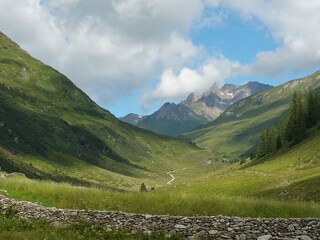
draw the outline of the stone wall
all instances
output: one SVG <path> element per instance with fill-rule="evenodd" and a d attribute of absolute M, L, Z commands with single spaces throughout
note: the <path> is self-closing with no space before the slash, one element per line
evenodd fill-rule
<path fill-rule="evenodd" d="M 187 238 L 192 238 L 195 236 L 203 236 L 212 237 L 212 239 L 257 239 L 261 240 L 270 239 L 301 239 L 305 240 L 314 239 L 320 239 L 320 219 L 309 218 L 301 219 L 260 218 L 248 218 L 217 216 L 208 217 L 206 216 L 188 217 L 163 215 L 131 214 L 122 212 L 104 211 L 91 211 L 83 210 L 61 209 L 46 207 L 33 203 L 24 201 L 17 201 L 0 195 L 0 210 L 4 211 L 9 208 L 14 209 L 17 215 L 30 220 L 42 218 L 55 225 L 60 225 L 85 221 L 91 224 L 102 224 L 111 229 L 123 229 L 132 233 L 132 234 L 140 232 L 147 234 L 154 232 L 164 232 L 168 235 L 172 235 L 178 233 L 183 235 Z"/>

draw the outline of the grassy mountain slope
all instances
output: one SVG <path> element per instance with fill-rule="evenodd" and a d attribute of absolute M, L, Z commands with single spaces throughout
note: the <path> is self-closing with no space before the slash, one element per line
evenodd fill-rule
<path fill-rule="evenodd" d="M 197 144 L 202 147 L 218 150 L 224 152 L 240 155 L 249 155 L 253 152 L 256 145 L 259 133 L 263 128 L 268 127 L 273 124 L 277 124 L 280 119 L 288 110 L 291 97 L 294 91 L 306 91 L 309 89 L 317 89 L 320 85 L 320 71 L 301 79 L 293 80 L 281 85 L 251 96 L 237 102 L 230 107 L 214 121 L 199 128 L 185 134 L 185 137 L 192 140 Z"/>
<path fill-rule="evenodd" d="M 139 122 L 137 126 L 141 127 L 141 128 L 149 130 L 159 134 L 171 136 L 178 136 L 182 133 L 202 124 L 207 123 L 207 121 L 205 117 L 198 115 L 194 112 L 187 106 L 180 103 L 177 105 L 174 103 L 165 103 L 160 109 L 151 115 L 143 119 Z"/>
<path fill-rule="evenodd" d="M 61 184 L 35 181 L 17 176 L 3 179 L 0 183 L 0 193 L 17 199 L 41 202 L 45 205 L 65 208 L 119 210 L 138 213 L 185 215 L 216 215 L 221 214 L 235 216 L 268 217 L 320 217 L 320 193 L 319 189 L 320 175 L 320 152 L 318 147 L 320 140 L 320 126 L 310 131 L 311 136 L 300 144 L 259 160 L 253 160 L 241 165 L 236 163 L 218 169 L 207 166 L 212 172 L 192 180 L 187 180 L 183 183 L 175 183 L 171 186 L 144 193 L 107 191 L 93 188 L 76 188 L 66 184 Z M 177 177 L 179 172 L 172 173 Z"/>
<path fill-rule="evenodd" d="M 61 73 L 33 58 L 3 34 L 0 33 L 0 144 L 0 168 L 9 171 L 19 171 L 25 173 L 28 177 L 51 179 L 59 181 L 67 181 L 80 184 L 129 187 L 144 179 L 167 179 L 166 171 L 183 166 L 193 165 L 198 160 L 188 157 L 196 153 L 203 158 L 206 153 L 185 142 L 166 137 L 162 137 L 119 121 L 111 114 L 96 104 Z"/>
<path fill-rule="evenodd" d="M 190 184 L 187 188 L 189 192 L 208 195 L 213 194 L 219 194 L 231 196 L 254 197 L 272 199 L 278 199 L 308 201 L 320 202 L 320 191 L 319 187 L 320 179 L 320 153 L 319 149 L 320 137 L 320 125 L 310 131 L 311 136 L 307 139 L 299 144 L 289 149 L 285 149 L 270 156 L 260 159 L 250 161 L 242 165 L 236 163 L 220 169 L 206 176 L 200 180 Z M 175 191 L 183 191 L 186 186 L 182 185 Z"/>

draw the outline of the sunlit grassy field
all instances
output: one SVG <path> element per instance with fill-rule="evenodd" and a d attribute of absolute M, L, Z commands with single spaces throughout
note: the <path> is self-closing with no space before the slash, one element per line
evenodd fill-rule
<path fill-rule="evenodd" d="M 183 190 L 179 187 L 171 189 L 170 187 L 160 190 L 151 191 L 146 193 L 134 192 L 119 192 L 90 188 L 80 188 L 65 184 L 59 184 L 51 182 L 40 182 L 19 177 L 15 177 L 2 180 L 0 182 L 1 193 L 13 198 L 32 201 L 47 206 L 53 206 L 61 208 L 91 209 L 108 210 L 118 210 L 135 213 L 164 214 L 189 216 L 196 215 L 231 215 L 257 217 L 320 217 L 320 205 L 316 203 L 303 202 L 292 200 L 277 200 L 240 196 L 235 196 L 220 194 L 213 194 L 208 192 L 201 194 L 188 189 Z"/>
<path fill-rule="evenodd" d="M 320 178 L 320 153 L 318 149 L 320 135 L 316 133 L 306 141 L 290 149 L 259 160 L 247 160 L 246 164 L 233 163 L 217 168 L 214 164 L 194 166 L 186 169 L 173 169 L 172 174 L 178 179 L 171 185 L 166 184 L 151 191 L 151 186 L 147 184 L 148 192 L 130 191 L 122 192 L 100 188 L 75 186 L 65 183 L 32 180 L 21 176 L 13 176 L 5 178 L 0 178 L 0 194 L 20 200 L 32 201 L 47 206 L 53 206 L 61 208 L 89 209 L 125 211 L 134 213 L 165 214 L 185 216 L 204 215 L 222 215 L 252 217 L 282 217 L 286 218 L 299 217 L 320 217 L 320 192 L 319 188 Z M 103 226 L 89 226 L 81 223 L 74 225 L 57 228 L 42 222 L 30 222 L 2 213 L 0 217 L 0 239 L 121 239 L 163 239 L 165 235 L 129 235 L 125 232 L 111 232 Z M 208 173 L 200 177 L 201 168 L 207 168 Z M 179 235 L 170 239 L 182 239 Z"/>
<path fill-rule="evenodd" d="M 107 210 L 118 210 L 136 213 L 183 215 L 231 215 L 257 217 L 320 217 L 320 192 L 319 188 L 320 176 L 320 153 L 318 149 L 320 134 L 315 134 L 306 141 L 290 149 L 264 159 L 247 161 L 243 166 L 238 163 L 230 164 L 220 168 L 216 168 L 210 165 L 205 166 L 210 172 L 204 176 L 192 178 L 192 171 L 197 172 L 198 165 L 186 170 L 187 174 L 181 169 L 173 172 L 176 178 L 185 180 L 174 182 L 172 186 L 166 184 L 153 190 L 148 186 L 148 192 L 129 191 L 123 192 L 94 188 L 78 187 L 63 183 L 31 180 L 23 177 L 8 177 L 0 180 L 0 193 L 17 199 L 33 201 L 48 206 L 54 206 L 62 208 L 94 209 Z M 198 176 L 199 172 L 193 175 Z M 189 174 L 189 178 L 185 177 Z"/>

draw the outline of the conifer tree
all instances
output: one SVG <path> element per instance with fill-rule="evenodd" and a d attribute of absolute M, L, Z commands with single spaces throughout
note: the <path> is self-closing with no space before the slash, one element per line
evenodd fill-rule
<path fill-rule="evenodd" d="M 140 187 L 140 192 L 146 192 L 147 190 L 146 186 L 143 182 Z"/>
<path fill-rule="evenodd" d="M 318 120 L 318 108 L 317 97 L 312 90 L 310 90 L 307 95 L 306 102 L 306 114 L 305 123 L 307 128 L 311 128 L 311 127 L 315 126 Z"/>
<path fill-rule="evenodd" d="M 287 119 L 287 122 L 285 132 L 285 137 L 288 142 L 293 142 L 291 143 L 295 144 L 301 141 L 303 137 L 305 132 L 304 115 L 301 98 L 301 96 L 298 92 L 294 92 L 289 111 Z"/>
<path fill-rule="evenodd" d="M 259 144 L 258 144 L 256 153 L 257 157 L 261 157 L 267 155 L 268 153 L 268 130 L 266 129 L 264 130 L 260 133 L 259 142 Z"/>

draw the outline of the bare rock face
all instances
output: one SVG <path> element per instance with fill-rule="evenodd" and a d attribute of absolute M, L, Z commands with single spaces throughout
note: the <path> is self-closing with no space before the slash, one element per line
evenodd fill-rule
<path fill-rule="evenodd" d="M 17 201 L 0 195 L 0 211 L 6 212 L 7 210 L 14 211 L 16 215 L 30 220 L 34 220 L 40 218 L 50 223 L 55 226 L 61 226 L 67 224 L 81 222 L 85 221 L 90 224 L 102 224 L 111 231 L 114 229 L 122 229 L 133 234 L 142 233 L 148 235 L 159 232 L 165 233 L 168 237 L 177 234 L 181 235 L 188 239 L 197 239 L 197 237 L 204 237 L 216 239 L 234 239 L 245 240 L 256 239 L 260 240 L 279 239 L 300 239 L 305 240 L 316 239 L 320 239 L 320 218 L 291 219 L 271 218 L 247 218 L 220 216 L 209 216 L 185 217 L 179 216 L 157 215 L 132 214 L 122 212 L 67 209 L 59 209 L 52 207 L 44 207 L 34 203 L 23 201 Z"/>
<path fill-rule="evenodd" d="M 221 113 L 234 103 L 244 98 L 259 92 L 272 88 L 272 86 L 256 82 L 249 82 L 244 85 L 225 84 L 220 88 L 215 84 L 212 85 L 211 88 L 200 96 L 190 96 L 184 101 L 181 102 L 188 106 L 192 109 L 198 114 L 205 117 L 210 121 L 212 121 L 218 117 Z M 195 101 L 191 101 L 192 98 Z"/>
<path fill-rule="evenodd" d="M 129 114 L 119 120 L 121 120 L 140 127 L 160 134 L 174 136 L 178 136 L 185 132 L 214 120 L 225 110 L 234 103 L 239 100 L 272 87 L 272 86 L 263 84 L 256 82 L 250 82 L 244 85 L 240 85 L 226 84 L 220 88 L 215 83 L 206 91 L 201 95 L 196 95 L 195 93 L 191 93 L 186 99 L 177 104 L 168 102 L 162 105 L 160 109 L 148 116 L 141 116 L 134 114 Z"/>

